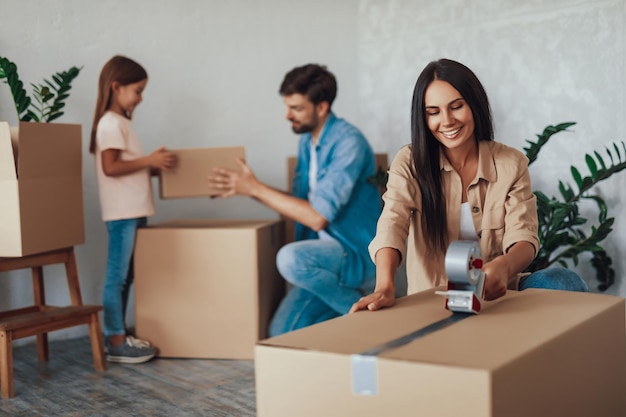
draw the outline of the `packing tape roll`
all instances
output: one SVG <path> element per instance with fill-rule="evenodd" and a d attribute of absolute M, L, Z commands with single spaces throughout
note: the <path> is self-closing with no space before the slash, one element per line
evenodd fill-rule
<path fill-rule="evenodd" d="M 450 244 L 446 253 L 445 262 L 445 268 L 449 281 L 454 283 L 475 285 L 479 282 L 482 265 L 482 257 L 479 243 L 475 241 L 455 241 Z"/>

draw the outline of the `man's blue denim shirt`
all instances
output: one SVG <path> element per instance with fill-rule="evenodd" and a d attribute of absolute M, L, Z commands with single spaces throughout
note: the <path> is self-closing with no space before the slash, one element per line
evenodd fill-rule
<path fill-rule="evenodd" d="M 375 234 L 377 222 L 381 212 L 382 204 L 378 189 L 367 181 L 376 171 L 374 154 L 364 135 L 355 127 L 331 112 L 322 131 L 317 147 L 318 166 L 316 190 L 310 201 L 311 206 L 329 222 L 325 231 L 343 245 L 345 259 L 339 284 L 358 289 L 366 280 L 375 277 L 375 267 L 369 256 L 367 248 Z M 292 194 L 297 197 L 308 200 L 309 186 L 308 176 L 312 136 L 308 132 L 300 137 L 297 162 L 292 187 Z M 317 233 L 302 224 L 296 223 L 296 240 L 317 238 Z"/>

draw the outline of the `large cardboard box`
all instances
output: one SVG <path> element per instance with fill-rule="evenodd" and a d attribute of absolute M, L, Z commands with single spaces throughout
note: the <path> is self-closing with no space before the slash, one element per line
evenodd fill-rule
<path fill-rule="evenodd" d="M 7 122 L 0 122 L 0 257 L 18 257 L 81 244 L 85 241 L 83 209 L 82 174 L 81 126 L 68 124 L 23 122 L 15 129 L 11 129 Z"/>
<path fill-rule="evenodd" d="M 625 311 L 623 298 L 593 294 L 543 290 L 528 290 L 521 292 L 511 291 L 503 298 L 486 304 L 482 313 L 451 324 L 397 348 L 384 351 L 367 363 L 359 353 L 417 331 L 452 314 L 443 308 L 444 299 L 428 291 L 401 298 L 394 307 L 376 312 L 360 312 L 259 342 L 256 349 L 255 367 L 258 417 L 265 417 L 375 417 L 385 416 L 470 417 L 613 417 L 626 416 L 626 370 Z M 372 384 L 374 388 L 368 396 L 362 388 Z"/>
<path fill-rule="evenodd" d="M 284 239 L 284 225 L 281 221 L 234 220 L 179 220 L 160 224 L 138 230 L 135 254 L 135 318 L 137 336 L 150 341 L 159 348 L 159 357 L 253 359 L 255 342 L 266 337 L 268 324 L 278 304 L 284 295 L 285 285 L 276 268 L 275 257 Z"/>
<path fill-rule="evenodd" d="M 212 175 L 214 167 L 220 167 L 235 171 L 240 171 L 240 167 L 237 163 L 237 159 L 245 159 L 245 147 L 217 147 L 215 148 L 205 148 L 175 149 L 171 151 L 177 155 L 178 161 L 177 167 L 171 171 L 161 171 L 159 184 L 160 198 L 165 199 L 199 197 L 208 197 L 217 194 L 216 190 L 210 188 L 206 177 Z"/>

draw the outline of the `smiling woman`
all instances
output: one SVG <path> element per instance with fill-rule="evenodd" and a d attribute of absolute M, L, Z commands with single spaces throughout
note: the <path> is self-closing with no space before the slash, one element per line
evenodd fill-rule
<path fill-rule="evenodd" d="M 458 239 L 479 241 L 485 262 L 481 269 L 485 274 L 484 299 L 491 300 L 503 296 L 508 288 L 518 290 L 533 287 L 586 291 L 586 284 L 574 272 L 559 268 L 539 271 L 523 279 L 521 274 L 534 258 L 539 248 L 536 201 L 531 185 L 527 158 L 515 149 L 494 141 L 491 112 L 487 95 L 481 83 L 470 69 L 456 61 L 442 59 L 428 64 L 418 78 L 414 91 L 411 122 L 412 144 L 401 149 L 390 166 L 383 211 L 378 223 L 376 236 L 369 246 L 370 255 L 376 264 L 376 287 L 374 293 L 364 297 L 352 306 L 352 312 L 364 309 L 375 310 L 393 305 L 395 301 L 394 274 L 402 260 L 407 259 L 408 294 L 446 284 L 447 279 L 444 266 L 444 258 L 448 246 Z"/>

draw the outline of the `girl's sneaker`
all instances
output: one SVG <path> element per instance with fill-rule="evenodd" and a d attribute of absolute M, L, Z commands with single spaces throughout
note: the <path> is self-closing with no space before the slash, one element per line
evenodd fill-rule
<path fill-rule="evenodd" d="M 148 361 L 154 357 L 156 353 L 156 349 L 152 346 L 138 345 L 137 339 L 128 336 L 120 346 L 114 346 L 108 345 L 107 350 L 106 360 L 112 362 L 134 364 L 142 363 Z"/>

